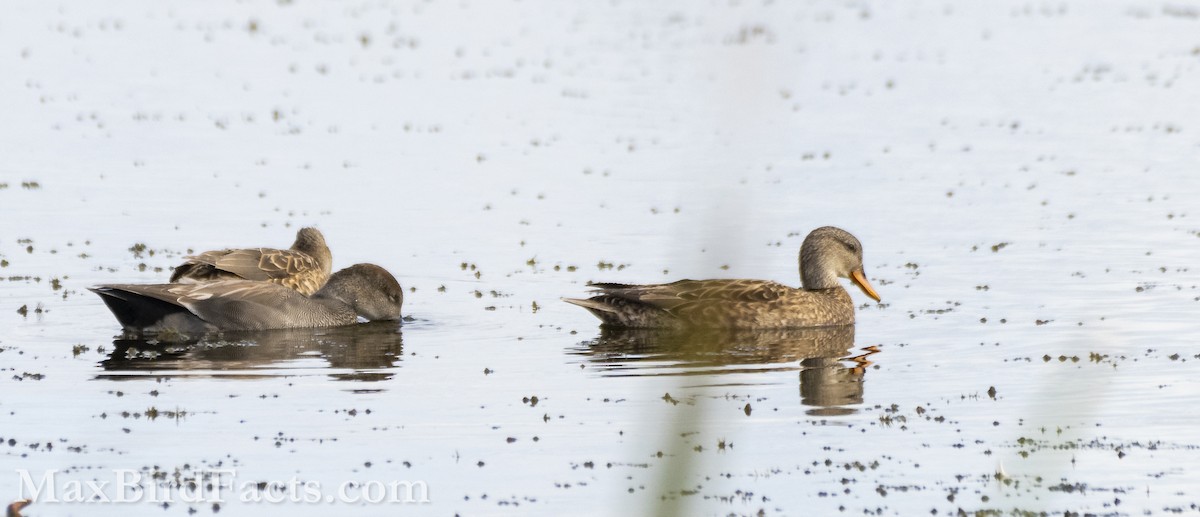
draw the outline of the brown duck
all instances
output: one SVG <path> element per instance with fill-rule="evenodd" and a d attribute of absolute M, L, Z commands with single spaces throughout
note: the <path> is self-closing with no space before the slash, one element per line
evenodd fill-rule
<path fill-rule="evenodd" d="M 639 285 L 600 283 L 590 285 L 598 294 L 587 299 L 563 299 L 567 302 L 584 307 L 599 318 L 605 326 L 637 328 L 792 328 L 854 324 L 854 303 L 837 278 L 849 278 L 874 300 L 879 301 L 880 297 L 866 279 L 863 269 L 861 244 L 853 235 L 839 228 L 826 226 L 814 230 L 804 239 L 799 258 L 802 288 L 795 288 L 770 281 L 745 279 L 683 280 L 667 284 Z"/>
<path fill-rule="evenodd" d="M 187 257 L 187 261 L 176 268 L 170 279 L 170 283 L 199 283 L 217 280 L 238 279 L 276 283 L 295 290 L 305 295 L 311 295 L 321 288 L 329 278 L 331 271 L 332 257 L 321 231 L 307 226 L 298 231 L 295 241 L 290 249 L 284 250 L 267 248 L 233 249 L 210 251 Z"/>

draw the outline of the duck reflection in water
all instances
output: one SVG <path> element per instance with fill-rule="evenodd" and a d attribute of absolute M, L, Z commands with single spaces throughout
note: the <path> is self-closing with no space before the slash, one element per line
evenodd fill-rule
<path fill-rule="evenodd" d="M 100 364 L 106 372 L 98 378 L 124 379 L 152 373 L 158 376 L 183 375 L 207 375 L 225 378 L 258 378 L 312 372 L 312 359 L 319 358 L 327 362 L 321 369 L 338 370 L 328 375 L 339 380 L 375 381 L 390 379 L 403 355 L 403 335 L 395 322 L 374 322 L 349 326 L 314 329 L 295 329 L 212 333 L 202 338 L 168 342 L 151 339 L 133 339 L 127 336 L 113 341 L 114 351 Z"/>
<path fill-rule="evenodd" d="M 606 376 L 707 375 L 711 376 L 799 370 L 799 387 L 801 404 L 813 407 L 807 413 L 813 415 L 834 415 L 854 413 L 854 407 L 863 402 L 864 376 L 870 361 L 866 358 L 880 351 L 875 347 L 863 348 L 861 354 L 854 354 L 854 325 L 768 330 L 698 329 L 683 330 L 602 328 L 600 338 L 583 344 L 575 353 L 585 356 Z"/>

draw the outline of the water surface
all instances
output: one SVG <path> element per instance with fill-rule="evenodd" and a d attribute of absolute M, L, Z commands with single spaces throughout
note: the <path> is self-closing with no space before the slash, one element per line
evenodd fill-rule
<path fill-rule="evenodd" d="M 1197 153 L 1198 11 L 1189 5 L 1130 2 L 988 3 L 733 3 L 377 2 L 165 3 L 130 0 L 104 4 L 13 2 L 1 22 L 0 143 L 0 497 L 18 498 L 21 470 L 80 482 L 112 480 L 115 471 L 133 471 L 166 490 L 229 469 L 260 500 L 290 481 L 320 484 L 323 496 L 376 483 L 423 483 L 429 503 L 282 503 L 291 514 L 812 514 L 943 514 L 967 511 L 1133 514 L 1196 510 L 1200 438 L 1191 406 L 1200 387 L 1195 343 Z M 344 329 L 205 337 L 198 343 L 127 341 L 89 284 L 163 281 L 185 253 L 232 246 L 286 247 L 304 224 L 324 231 L 337 267 L 376 262 L 401 279 L 411 322 Z M 847 228 L 864 243 L 866 270 L 884 301 L 877 305 L 852 289 L 859 316 L 854 328 L 743 335 L 667 335 L 602 332 L 590 314 L 558 300 L 585 294 L 587 281 L 656 282 L 687 278 L 762 278 L 798 286 L 797 251 L 806 232 L 824 224 Z M 206 502 L 34 504 L 30 515 L 258 515 L 282 509 L 234 496 L 216 507 Z"/>

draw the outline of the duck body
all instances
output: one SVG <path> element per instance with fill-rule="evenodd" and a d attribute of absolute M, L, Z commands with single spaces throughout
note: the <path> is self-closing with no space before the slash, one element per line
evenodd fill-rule
<path fill-rule="evenodd" d="M 879 297 L 863 274 L 861 244 L 852 234 L 834 227 L 823 227 L 812 231 L 801 246 L 800 269 L 804 287 L 796 288 L 771 281 L 743 279 L 682 280 L 665 284 L 639 285 L 607 283 L 590 284 L 596 294 L 586 299 L 563 299 L 567 302 L 584 307 L 599 318 L 604 326 L 634 328 L 737 328 L 746 329 L 795 328 L 854 324 L 854 301 L 838 281 L 839 277 L 849 278 L 869 296 L 878 301 Z"/>
<path fill-rule="evenodd" d="M 127 331 L 156 332 L 171 330 L 186 333 L 206 332 L 222 330 L 256 330 L 342 326 L 356 323 L 360 316 L 368 320 L 399 320 L 404 292 L 393 276 L 381 267 L 370 264 L 357 264 L 333 274 L 326 285 L 311 296 L 305 296 L 297 291 L 278 284 L 245 280 L 220 280 L 202 283 L 142 284 L 111 284 L 88 288 L 98 294 Z"/>
<path fill-rule="evenodd" d="M 570 303 L 582 306 L 598 317 L 605 326 L 636 328 L 792 328 L 854 324 L 853 303 L 845 289 L 804 290 L 769 281 L 740 279 L 734 280 L 709 280 L 682 280 L 668 284 L 636 285 L 604 283 L 590 285 L 598 293 L 588 299 L 566 299 Z"/>
<path fill-rule="evenodd" d="M 312 295 L 324 285 L 331 273 L 332 256 L 321 232 L 315 228 L 307 227 L 298 231 L 296 239 L 291 248 L 285 250 L 269 248 L 231 249 L 208 251 L 187 257 L 187 261 L 176 267 L 170 279 L 170 283 L 203 283 L 221 280 L 245 280 L 275 283 L 297 291 L 305 295 Z"/>

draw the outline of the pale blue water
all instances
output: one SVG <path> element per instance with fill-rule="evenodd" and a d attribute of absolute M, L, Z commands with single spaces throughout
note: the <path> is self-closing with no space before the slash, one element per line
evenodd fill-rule
<path fill-rule="evenodd" d="M 0 499 L 20 497 L 20 468 L 37 477 L 56 470 L 58 485 L 164 472 L 150 487 L 228 469 L 235 484 L 318 482 L 320 498 L 403 481 L 424 487 L 429 503 L 268 503 L 254 487 L 227 494 L 218 514 L 657 514 L 940 514 L 977 510 L 1116 513 L 1196 512 L 1200 437 L 1190 406 L 1200 389 L 1195 344 L 1197 155 L 1197 10 L 1184 4 L 1100 3 L 681 3 L 437 2 L 345 4 L 312 2 L 166 4 L 132 1 L 100 4 L 16 2 L 0 22 L 0 185 L 0 380 Z M 287 246 L 303 224 L 324 231 L 338 268 L 369 260 L 393 271 L 406 288 L 405 325 L 211 339 L 199 348 L 125 347 L 114 318 L 85 287 L 100 282 L 163 282 L 182 253 L 232 246 Z M 805 233 L 832 224 L 857 234 L 882 306 L 852 290 L 860 311 L 854 332 L 807 345 L 810 336 L 689 343 L 602 338 L 594 317 L 557 299 L 583 295 L 587 281 L 656 282 L 681 278 L 750 277 L 798 285 L 796 254 Z M 211 502 L 51 503 L 42 496 L 28 515 L 212 515 Z M 128 249 L 138 242 L 157 252 L 138 259 Z"/>

